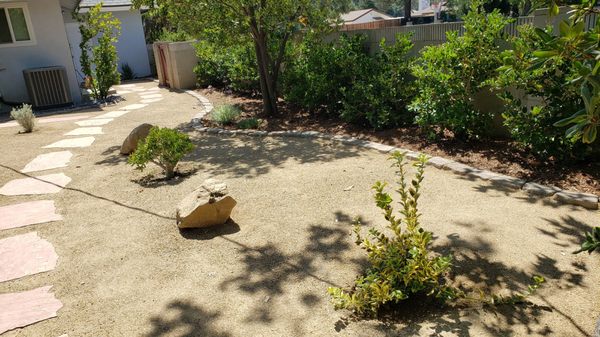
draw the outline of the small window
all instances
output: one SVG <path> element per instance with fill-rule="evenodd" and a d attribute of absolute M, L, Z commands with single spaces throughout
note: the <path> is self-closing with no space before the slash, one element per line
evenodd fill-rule
<path fill-rule="evenodd" d="M 29 45 L 33 43 L 32 31 L 27 9 L 26 5 L 22 4 L 17 4 L 13 5 L 8 5 L 4 6 L 0 5 L 0 47 L 7 46 Z"/>

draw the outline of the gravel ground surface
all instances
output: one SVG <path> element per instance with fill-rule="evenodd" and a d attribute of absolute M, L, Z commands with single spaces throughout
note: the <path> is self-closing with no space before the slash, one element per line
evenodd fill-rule
<path fill-rule="evenodd" d="M 487 291 L 523 291 L 534 273 L 545 276 L 549 282 L 531 299 L 532 305 L 492 308 L 441 308 L 416 302 L 382 320 L 353 321 L 345 311 L 333 311 L 326 291 L 329 286 L 349 287 L 364 265 L 363 252 L 352 243 L 351 219 L 360 215 L 365 226 L 382 227 L 385 223 L 373 200 L 370 188 L 376 180 L 394 181 L 394 173 L 385 154 L 312 139 L 288 138 L 222 137 L 196 133 L 187 124 L 198 111 L 194 97 L 161 89 L 165 99 L 118 118 L 104 127 L 91 147 L 71 150 L 75 154 L 67 168 L 48 171 L 43 174 L 63 172 L 73 179 L 65 190 L 51 197 L 65 221 L 0 231 L 0 239 L 33 231 L 53 244 L 60 259 L 54 271 L 0 284 L 0 293 L 23 291 L 50 284 L 64 305 L 56 318 L 5 334 L 11 336 L 170 336 L 585 336 L 591 334 L 600 311 L 599 294 L 600 260 L 596 255 L 571 255 L 585 232 L 598 222 L 600 213 L 531 197 L 521 191 L 499 190 L 487 182 L 470 179 L 428 167 L 421 204 L 423 226 L 435 233 L 435 250 L 455 256 L 454 281 L 465 288 Z M 184 129 L 192 136 L 197 149 L 180 164 L 180 176 L 171 181 L 162 181 L 159 169 L 151 166 L 144 172 L 135 171 L 117 151 L 130 129 L 144 122 Z M 225 180 L 238 203 L 228 224 L 220 228 L 178 231 L 174 218 L 176 204 L 208 177 Z M 0 162 L 0 185 L 24 175 L 17 172 L 37 155 L 53 151 L 42 147 L 64 138 L 62 134 L 77 128 L 73 121 L 44 124 L 33 134 L 17 135 L 18 127 L 0 128 L 3 153 Z M 125 94 L 125 101 L 105 110 L 87 111 L 92 117 L 140 101 L 137 93 Z M 0 197 L 0 206 L 26 201 L 41 200 L 44 196 Z M 148 82 L 140 85 L 151 88 L 156 83 Z"/>

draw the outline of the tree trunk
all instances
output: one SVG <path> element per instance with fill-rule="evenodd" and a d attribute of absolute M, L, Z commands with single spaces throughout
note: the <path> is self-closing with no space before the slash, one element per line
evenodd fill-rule
<path fill-rule="evenodd" d="M 412 21 L 411 20 L 412 5 L 411 0 L 404 0 L 404 15 L 406 22 Z"/>
<path fill-rule="evenodd" d="M 259 33 L 258 36 L 254 36 L 255 50 L 257 59 L 261 90 L 263 98 L 263 110 L 266 116 L 272 116 L 277 114 L 277 101 L 276 84 L 274 81 L 273 76 L 269 67 L 270 62 L 267 47 L 267 41 L 263 34 Z"/>

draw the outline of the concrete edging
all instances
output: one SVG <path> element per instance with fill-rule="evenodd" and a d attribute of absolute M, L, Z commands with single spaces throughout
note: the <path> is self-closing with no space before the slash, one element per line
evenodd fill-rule
<path fill-rule="evenodd" d="M 560 203 L 579 206 L 592 210 L 599 209 L 599 199 L 598 195 L 563 190 L 554 186 L 548 186 L 476 168 L 451 160 L 435 156 L 429 158 L 428 164 L 439 169 L 447 170 L 460 175 L 470 176 L 489 181 L 494 185 L 503 188 L 515 190 L 521 190 L 533 196 L 543 198 L 551 197 Z M 192 125 L 198 132 L 205 132 L 209 134 L 231 136 L 242 135 L 260 137 L 287 137 L 327 139 L 349 145 L 356 146 L 377 151 L 381 153 L 391 153 L 397 151 L 405 153 L 407 158 L 413 160 L 419 157 L 422 153 L 347 136 L 325 134 L 315 131 L 266 131 L 235 129 L 231 130 L 220 128 L 210 128 L 202 126 L 201 119 L 212 110 L 213 106 L 207 98 L 192 90 L 185 90 L 186 93 L 198 99 L 203 110 L 192 118 Z"/>

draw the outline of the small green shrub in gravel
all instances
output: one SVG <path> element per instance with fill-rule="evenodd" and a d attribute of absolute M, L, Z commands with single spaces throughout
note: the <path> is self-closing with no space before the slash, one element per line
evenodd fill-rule
<path fill-rule="evenodd" d="M 24 129 L 24 133 L 28 133 L 32 132 L 36 124 L 36 118 L 32 110 L 31 105 L 25 104 L 18 108 L 14 108 L 10 114 L 12 118 L 16 120 L 19 125 Z"/>
<path fill-rule="evenodd" d="M 163 169 L 167 179 L 173 178 L 176 165 L 185 155 L 193 150 L 194 146 L 188 136 L 188 135 L 172 129 L 166 128 L 153 127 L 146 139 L 140 142 L 136 150 L 129 158 L 128 163 L 143 171 L 148 162 L 152 162 Z"/>
<path fill-rule="evenodd" d="M 247 119 L 240 120 L 237 125 L 239 129 L 258 129 L 262 120 L 255 118 L 245 118 Z"/>
<path fill-rule="evenodd" d="M 231 105 L 223 105 L 214 109 L 212 113 L 212 120 L 221 125 L 229 125 L 233 124 L 236 119 L 240 116 L 241 112 L 239 108 L 235 106 Z"/>

